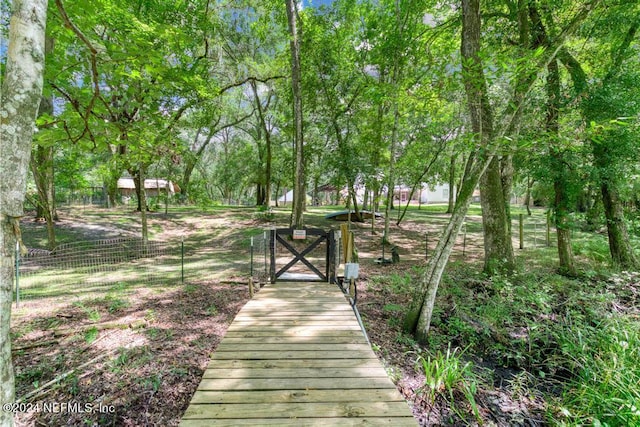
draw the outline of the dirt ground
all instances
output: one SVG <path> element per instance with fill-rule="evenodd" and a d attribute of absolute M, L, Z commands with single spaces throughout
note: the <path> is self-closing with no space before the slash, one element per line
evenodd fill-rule
<path fill-rule="evenodd" d="M 99 296 L 71 302 L 29 301 L 14 313 L 12 323 L 13 355 L 16 377 L 16 394 L 22 405 L 16 417 L 17 426 L 88 425 L 136 426 L 177 426 L 199 382 L 209 359 L 234 317 L 249 297 L 246 277 L 230 277 L 223 280 L 203 279 L 185 285 L 160 289 L 143 287 L 132 290 L 125 296 Z M 425 258 L 425 233 L 437 230 L 421 223 L 408 222 L 401 228 L 394 227 L 395 242 L 400 246 L 401 265 L 378 266 L 372 262 L 380 253 L 379 235 L 372 235 L 367 225 L 355 225 L 356 241 L 361 259 L 361 275 L 358 306 L 375 349 L 411 406 L 418 423 L 425 426 L 456 425 L 461 421 L 445 401 L 427 399 L 421 391 L 425 378 L 415 369 L 416 347 L 410 340 L 400 340 L 400 324 L 388 320 L 393 313 L 382 309 L 389 304 L 406 304 L 371 278 L 392 273 L 393 268 L 402 273 Z M 150 226 L 161 228 L 160 238 L 191 233 L 201 233 L 223 226 L 227 232 L 218 234 L 208 244 L 221 245 L 233 252 L 240 249 L 229 244 L 229 234 L 240 233 L 245 227 L 269 228 L 275 225 L 230 213 L 216 213 L 177 217 L 169 220 L 161 215 L 150 215 Z M 542 403 L 534 397 L 527 401 L 514 401 L 507 390 L 499 385 L 495 388 L 478 390 L 477 399 L 484 425 L 514 426 L 542 426 Z M 64 211 L 60 227 L 87 239 L 137 233 L 137 225 L 116 226 L 112 219 Z M 462 248 L 454 255 L 474 261 L 480 255 L 479 246 L 470 236 L 462 254 Z M 23 225 L 27 235 L 41 232 L 44 226 L 26 219 Z"/>

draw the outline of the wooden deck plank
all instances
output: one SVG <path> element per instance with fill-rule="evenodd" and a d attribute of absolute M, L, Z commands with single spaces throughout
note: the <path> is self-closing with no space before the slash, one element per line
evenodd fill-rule
<path fill-rule="evenodd" d="M 311 307 L 292 308 L 287 310 L 278 309 L 269 311 L 255 307 L 238 313 L 237 317 L 241 318 L 245 316 L 269 316 L 271 319 L 277 316 L 288 317 L 294 317 L 301 316 L 306 317 L 315 316 L 325 318 L 338 315 L 340 316 L 349 317 L 352 313 L 349 309 L 331 310 L 327 311 L 321 310 L 315 310 Z"/>
<path fill-rule="evenodd" d="M 213 360 L 243 359 L 280 360 L 317 358 L 320 359 L 324 358 L 329 359 L 358 359 L 369 358 L 376 359 L 375 355 L 371 350 L 349 351 L 326 351 L 322 352 L 316 351 L 264 351 L 256 350 L 254 351 L 232 352 L 215 352 L 212 356 Z"/>
<path fill-rule="evenodd" d="M 332 335 L 326 336 L 303 336 L 297 335 L 288 337 L 276 336 L 252 337 L 225 337 L 224 342 L 227 344 L 272 344 L 285 343 L 294 344 L 298 343 L 319 344 L 359 344 L 364 341 L 361 337 L 345 335 L 347 336 L 336 336 Z"/>
<path fill-rule="evenodd" d="M 250 368 L 255 369 L 278 368 L 332 368 L 345 366 L 345 359 L 295 359 L 293 360 L 210 360 L 208 369 L 241 369 Z M 381 366 L 379 360 L 370 358 L 365 359 L 349 359 L 348 367 L 356 368 L 377 367 Z"/>
<path fill-rule="evenodd" d="M 246 343 L 227 343 L 223 341 L 219 345 L 215 352 L 229 351 L 236 352 L 259 351 L 316 351 L 320 352 L 331 351 L 370 351 L 369 345 L 365 343 L 352 344 L 334 343 L 274 343 L 275 344 L 245 342 Z"/>
<path fill-rule="evenodd" d="M 321 413 L 323 417 L 342 417 L 349 418 L 362 416 L 379 417 L 385 417 L 406 416 L 408 410 L 406 402 L 326 402 L 322 403 L 310 402 L 301 403 L 294 402 L 290 403 L 266 403 L 236 404 L 200 404 L 192 405 L 187 409 L 184 418 L 199 418 L 208 419 L 213 418 L 242 419 L 252 419 L 279 418 L 286 414 L 295 414 L 296 418 L 307 418 L 316 416 Z"/>
<path fill-rule="evenodd" d="M 274 326 L 278 327 L 282 326 L 287 327 L 294 327 L 298 326 L 311 327 L 323 327 L 327 329 L 334 327 L 350 326 L 354 327 L 358 330 L 360 330 L 360 326 L 356 319 L 344 321 L 338 320 L 339 321 L 329 320 L 307 320 L 303 319 L 291 320 L 278 320 L 264 319 L 266 320 L 244 321 L 239 321 L 235 324 L 237 328 L 250 328 L 254 326 L 265 327 Z"/>
<path fill-rule="evenodd" d="M 358 368 L 349 367 L 345 368 L 334 367 L 326 368 L 273 368 L 241 368 L 237 369 L 217 368 L 210 368 L 205 371 L 203 378 L 308 378 L 328 378 L 387 377 L 386 369 L 380 367 Z"/>
<path fill-rule="evenodd" d="M 325 426 L 374 425 L 415 426 L 416 422 L 406 402 L 390 379 L 365 338 L 349 304 L 338 288 L 334 285 L 294 282 L 271 285 L 263 289 L 240 310 L 217 349 L 212 355 L 202 379 L 183 417 L 182 426 L 218 426 L 266 425 Z"/>
<path fill-rule="evenodd" d="M 183 419 L 180 425 L 184 427 L 206 427 L 210 426 L 221 427 L 251 426 L 255 427 L 264 426 L 276 426 L 315 427 L 327 427 L 374 426 L 391 426 L 395 427 L 416 426 L 416 422 L 413 417 L 405 416 L 407 417 L 379 418 L 362 417 L 360 418 L 287 418 L 275 418 L 258 420 L 252 419 Z"/>
<path fill-rule="evenodd" d="M 290 328 L 286 330 L 259 330 L 247 331 L 239 330 L 226 332 L 225 337 L 242 337 L 246 338 L 269 337 L 321 337 L 352 337 L 357 336 L 362 337 L 361 331 L 347 330 L 338 330 L 334 329 L 326 330 L 307 330 L 303 328 L 292 329 Z"/>
<path fill-rule="evenodd" d="M 309 402 L 345 402 L 345 396 L 337 393 L 333 390 L 314 390 L 270 390 L 248 391 L 197 391 L 194 395 L 191 401 L 192 404 L 215 403 L 277 403 L 296 402 L 300 403 Z M 357 390 L 353 389 L 350 393 L 348 399 L 349 402 L 373 402 L 377 401 L 386 402 L 404 402 L 400 394 L 388 389 L 363 389 Z"/>
<path fill-rule="evenodd" d="M 360 332 L 360 327 L 356 325 L 328 326 L 318 325 L 303 326 L 305 325 L 295 326 L 283 326 L 273 325 L 261 326 L 257 325 L 253 326 L 232 325 L 226 330 L 233 332 L 239 331 L 246 332 L 272 332 L 270 333 L 280 332 L 286 334 L 294 334 L 308 332 L 315 333 L 325 331 L 331 332 L 336 331 L 356 331 Z"/>
<path fill-rule="evenodd" d="M 235 321 L 253 321 L 263 319 L 268 316 L 268 320 L 281 320 L 285 321 L 290 320 L 297 320 L 302 319 L 311 321 L 316 320 L 351 320 L 353 317 L 353 313 L 344 311 L 344 314 L 326 313 L 291 312 L 281 315 L 268 314 L 258 315 L 253 315 L 250 313 L 236 316 Z"/>
<path fill-rule="evenodd" d="M 375 389 L 384 388 L 395 389 L 393 383 L 387 378 L 364 378 L 359 378 L 249 378 L 231 378 L 215 379 L 203 378 L 197 390 L 217 390 L 221 391 L 232 390 L 269 390 L 292 389 L 298 388 L 303 389 L 318 389 L 343 391 L 353 389 Z"/>

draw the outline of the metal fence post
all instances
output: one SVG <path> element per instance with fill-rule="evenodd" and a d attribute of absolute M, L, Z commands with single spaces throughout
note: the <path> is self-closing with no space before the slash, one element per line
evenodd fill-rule
<path fill-rule="evenodd" d="M 16 308 L 19 308 L 20 299 L 19 276 L 20 253 L 20 247 L 19 242 L 16 242 L 15 259 L 15 276 L 16 298 Z"/>
<path fill-rule="evenodd" d="M 425 260 L 428 260 L 428 248 L 429 250 L 428 244 L 429 246 L 428 232 L 426 232 L 425 235 Z"/>
<path fill-rule="evenodd" d="M 249 288 L 249 292 L 250 298 L 253 298 L 254 294 L 253 283 L 253 274 L 254 252 L 254 239 L 253 235 L 250 239 L 250 272 L 249 285 L 248 283 Z"/>
<path fill-rule="evenodd" d="M 546 246 L 549 247 L 551 246 L 551 209 L 547 209 L 546 222 Z"/>
<path fill-rule="evenodd" d="M 467 257 L 466 256 L 466 249 L 467 233 L 467 229 L 466 222 L 463 223 L 464 228 L 463 239 L 463 258 Z"/>
<path fill-rule="evenodd" d="M 253 235 L 250 239 L 250 277 L 253 277 L 253 273 L 254 255 L 254 238 Z"/>
<path fill-rule="evenodd" d="M 181 282 L 184 286 L 184 237 L 182 237 L 181 240 Z"/>
<path fill-rule="evenodd" d="M 519 249 L 524 249 L 524 231 L 523 222 L 524 214 L 520 213 L 522 214 L 519 214 Z"/>

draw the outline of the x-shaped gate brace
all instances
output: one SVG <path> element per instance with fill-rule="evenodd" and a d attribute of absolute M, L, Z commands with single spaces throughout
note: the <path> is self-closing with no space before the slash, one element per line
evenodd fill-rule
<path fill-rule="evenodd" d="M 329 275 L 331 278 L 335 275 L 331 267 L 334 263 L 333 262 L 334 245 L 332 239 L 328 238 L 333 234 L 329 232 L 319 229 L 305 229 L 306 235 L 320 236 L 303 250 L 300 252 L 282 237 L 282 235 L 293 235 L 293 229 L 279 229 L 271 231 L 271 281 L 273 282 L 297 263 L 301 262 L 307 266 L 321 281 L 328 281 Z M 327 252 L 326 257 L 327 273 L 323 273 L 305 257 L 324 241 L 327 241 Z M 279 270 L 275 272 L 275 242 L 279 242 L 295 257 Z"/>

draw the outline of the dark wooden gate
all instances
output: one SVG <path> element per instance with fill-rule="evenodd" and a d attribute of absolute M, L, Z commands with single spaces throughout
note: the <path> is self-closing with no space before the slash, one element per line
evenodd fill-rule
<path fill-rule="evenodd" d="M 270 232 L 270 280 L 272 284 L 279 280 L 312 281 L 335 282 L 336 278 L 336 269 L 335 256 L 336 246 L 334 230 L 325 231 L 321 229 L 309 228 L 298 230 L 290 228 L 284 229 L 272 229 Z M 326 250 L 325 265 L 324 268 L 315 265 L 306 257 L 321 244 L 326 244 Z M 287 255 L 290 254 L 294 257 L 289 262 L 278 270 L 276 270 L 276 246 L 279 242 Z M 286 274 L 290 268 L 298 263 L 302 263 L 313 273 L 302 276 L 295 276 L 290 274 Z M 305 241 L 305 247 L 300 250 L 294 247 L 293 241 Z"/>

